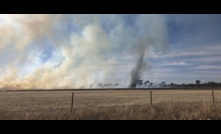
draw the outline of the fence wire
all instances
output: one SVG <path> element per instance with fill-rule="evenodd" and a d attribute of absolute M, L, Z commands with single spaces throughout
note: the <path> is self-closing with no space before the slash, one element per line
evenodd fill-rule
<path fill-rule="evenodd" d="M 68 91 L 64 91 L 51 92 L 49 91 L 45 92 L 41 91 L 35 92 L 0 92 L 0 111 L 36 111 L 48 109 L 61 110 L 70 109 L 72 104 L 73 104 L 73 109 L 81 107 L 98 107 L 123 106 L 134 105 L 132 106 L 150 105 L 151 101 L 150 91 L 146 90 L 147 91 L 138 91 L 133 91 L 87 91 L 89 92 L 83 91 L 76 91 L 74 96 L 73 103 L 72 101 L 72 93 L 74 92 Z M 161 103 L 176 103 L 191 102 L 214 103 L 221 103 L 221 90 L 214 90 L 214 102 L 213 99 L 212 90 L 196 91 L 198 90 L 190 91 L 171 91 L 165 90 L 167 91 L 152 91 L 152 100 L 152 104 Z"/>

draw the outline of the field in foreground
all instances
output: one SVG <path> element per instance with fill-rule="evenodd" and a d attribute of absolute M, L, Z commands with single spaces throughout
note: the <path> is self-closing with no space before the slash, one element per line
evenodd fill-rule
<path fill-rule="evenodd" d="M 214 100 L 216 104 L 213 104 L 213 100 L 211 90 L 152 90 L 152 105 L 150 105 L 150 91 L 148 90 L 102 90 L 98 91 L 74 91 L 74 100 L 73 111 L 71 114 L 71 101 L 72 91 L 36 91 L 32 92 L 28 91 L 18 92 L 0 92 L 0 119 L 4 120 L 6 119 L 13 120 L 11 119 L 34 120 L 42 119 L 45 120 L 70 120 L 74 119 L 85 120 L 94 120 L 98 119 L 107 120 L 112 120 L 116 119 L 125 120 L 131 120 L 135 119 L 142 120 L 159 120 L 170 119 L 174 120 L 179 119 L 183 120 L 200 119 L 210 120 L 221 119 L 221 90 L 214 90 L 215 95 Z"/>

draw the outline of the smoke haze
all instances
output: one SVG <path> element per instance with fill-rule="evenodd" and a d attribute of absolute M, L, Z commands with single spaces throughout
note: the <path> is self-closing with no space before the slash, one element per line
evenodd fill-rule
<path fill-rule="evenodd" d="M 0 88 L 5 89 L 32 89 L 39 88 L 43 89 L 60 88 L 88 88 L 92 84 L 95 88 L 98 83 L 118 83 L 123 87 L 134 87 L 134 83 L 141 75 L 148 75 L 147 71 L 151 69 L 148 61 L 149 51 L 153 49 L 156 53 L 163 52 L 168 48 L 168 39 L 166 21 L 165 17 L 161 15 L 70 15 L 50 14 L 48 15 L 0 15 Z"/>

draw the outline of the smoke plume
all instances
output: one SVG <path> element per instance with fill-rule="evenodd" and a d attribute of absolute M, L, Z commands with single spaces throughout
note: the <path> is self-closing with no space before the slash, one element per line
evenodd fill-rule
<path fill-rule="evenodd" d="M 131 79 L 130 86 L 128 87 L 132 88 L 135 88 L 137 84 L 137 82 L 140 78 L 142 72 L 145 66 L 144 58 L 145 54 L 145 51 L 146 45 L 142 44 L 143 45 L 139 46 L 136 53 L 139 54 L 138 57 L 137 63 L 135 68 L 133 70 L 132 68 L 131 75 Z"/>
<path fill-rule="evenodd" d="M 36 14 L 34 15 L 0 15 L 0 89 L 34 89 L 39 88 L 43 89 L 66 88 L 88 88 L 92 85 L 96 85 L 99 83 L 110 85 L 118 85 L 121 87 L 134 87 L 134 83 L 141 75 L 145 75 L 148 63 L 147 62 L 149 51 L 152 47 L 156 52 L 163 52 L 167 47 L 167 35 L 165 19 L 162 15 L 70 15 L 55 14 L 41 15 Z M 134 61 L 136 61 L 136 65 L 132 72 L 131 71 L 134 66 Z"/>
<path fill-rule="evenodd" d="M 155 15 L 157 16 L 152 16 L 149 18 L 151 21 L 146 20 L 142 21 L 140 26 L 147 27 L 149 27 L 146 29 L 145 27 L 143 32 L 142 30 L 142 34 L 139 39 L 135 47 L 136 50 L 133 55 L 139 58 L 135 59 L 137 61 L 136 64 L 135 68 L 132 69 L 131 74 L 131 79 L 129 87 L 131 88 L 135 88 L 137 85 L 137 84 L 141 77 L 142 76 L 148 75 L 146 72 L 149 70 L 151 70 L 151 66 L 148 62 L 147 64 L 148 53 L 148 49 L 152 47 L 152 48 L 156 50 L 156 52 L 163 52 L 167 49 L 168 45 L 167 37 L 167 33 L 165 21 L 162 17 L 161 19 L 162 16 L 159 16 Z M 144 24 L 148 24 L 149 25 L 144 25 Z"/>

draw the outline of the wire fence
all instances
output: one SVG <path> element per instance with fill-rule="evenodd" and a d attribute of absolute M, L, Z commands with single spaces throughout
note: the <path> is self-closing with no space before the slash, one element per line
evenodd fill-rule
<path fill-rule="evenodd" d="M 24 92 L 0 92 L 0 111 L 36 111 L 49 109 L 58 110 L 68 110 L 72 111 L 78 108 L 87 107 L 96 107 L 100 108 L 107 107 L 112 107 L 136 105 L 136 106 L 141 105 L 153 105 L 159 103 L 170 103 L 191 102 L 213 103 L 214 104 L 221 103 L 221 90 L 172 90 L 174 91 L 166 90 L 151 90 L 153 91 L 145 90 L 140 91 L 138 90 L 134 90 L 122 91 L 118 90 L 108 91 L 102 90 L 104 91 L 73 91 L 75 92 L 67 91 L 60 91 L 52 92 L 48 91 Z"/>

